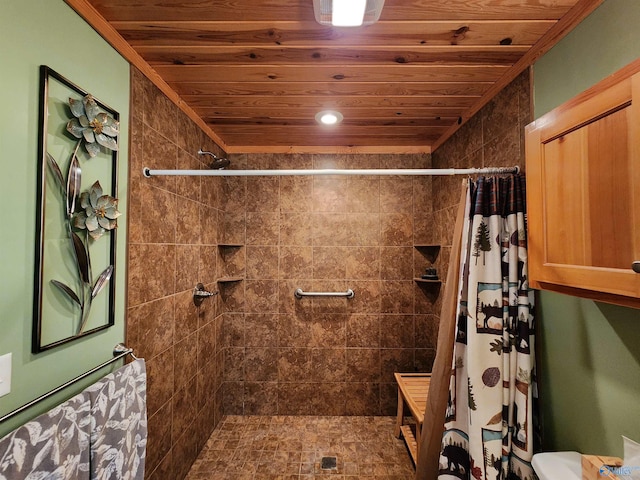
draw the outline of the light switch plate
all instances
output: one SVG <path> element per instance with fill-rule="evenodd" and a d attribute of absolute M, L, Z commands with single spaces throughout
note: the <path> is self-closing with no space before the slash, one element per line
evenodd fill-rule
<path fill-rule="evenodd" d="M 12 355 L 13 354 L 10 353 L 0 356 L 0 397 L 9 394 L 11 390 L 11 377 L 12 359 Z"/>

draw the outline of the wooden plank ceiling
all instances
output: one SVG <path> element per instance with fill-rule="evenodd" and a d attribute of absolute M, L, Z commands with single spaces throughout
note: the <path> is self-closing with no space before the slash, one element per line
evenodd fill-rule
<path fill-rule="evenodd" d="M 428 151 L 448 136 L 459 122 L 478 109 L 498 82 L 505 82 L 514 66 L 579 0 L 386 0 L 379 23 L 360 28 L 339 28 L 318 25 L 314 19 L 312 0 L 87 0 L 90 4 L 210 128 L 228 152 L 259 151 L 384 151 L 395 152 Z M 317 112 L 326 109 L 338 109 L 344 116 L 343 123 L 334 127 L 320 127 L 313 118 Z"/>

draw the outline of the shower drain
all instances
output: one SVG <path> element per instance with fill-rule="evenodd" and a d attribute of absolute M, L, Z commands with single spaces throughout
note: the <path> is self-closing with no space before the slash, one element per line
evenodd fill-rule
<path fill-rule="evenodd" d="M 321 462 L 321 469 L 326 470 L 332 469 L 336 469 L 337 467 L 337 458 L 335 457 L 322 457 Z"/>

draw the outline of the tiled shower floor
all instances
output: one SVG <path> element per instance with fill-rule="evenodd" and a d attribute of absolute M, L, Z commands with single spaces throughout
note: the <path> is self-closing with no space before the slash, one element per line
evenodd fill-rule
<path fill-rule="evenodd" d="M 410 480 L 414 475 L 414 469 L 403 441 L 393 436 L 395 417 L 343 417 L 293 416 L 227 416 L 220 422 L 188 474 L 187 480 L 249 479 L 346 479 Z M 337 457 L 336 468 L 322 470 L 322 457 Z"/>

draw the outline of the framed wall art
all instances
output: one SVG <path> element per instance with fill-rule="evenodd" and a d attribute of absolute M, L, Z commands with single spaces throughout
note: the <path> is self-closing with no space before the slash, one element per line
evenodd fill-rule
<path fill-rule="evenodd" d="M 114 324 L 114 312 L 116 248 L 116 230 L 118 217 L 117 182 L 119 113 L 100 101 L 47 66 L 40 66 L 39 162 L 37 188 L 37 212 L 32 351 L 38 353 L 110 327 Z"/>

